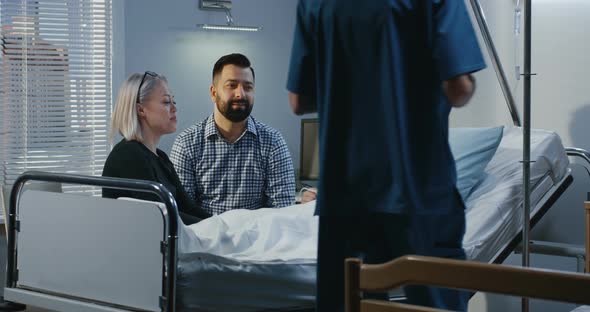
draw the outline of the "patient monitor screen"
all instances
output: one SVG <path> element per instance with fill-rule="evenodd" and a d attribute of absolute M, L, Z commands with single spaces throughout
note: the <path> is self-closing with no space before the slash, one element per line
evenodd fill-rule
<path fill-rule="evenodd" d="M 319 123 L 318 119 L 302 119 L 301 124 L 301 139 L 300 172 L 300 180 L 304 181 L 307 180 L 317 180 L 319 177 Z"/>

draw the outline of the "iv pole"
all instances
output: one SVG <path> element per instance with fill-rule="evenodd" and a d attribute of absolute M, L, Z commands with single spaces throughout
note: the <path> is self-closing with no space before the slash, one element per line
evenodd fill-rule
<path fill-rule="evenodd" d="M 531 110 L 531 76 L 536 75 L 531 72 L 531 50 L 532 0 L 525 0 L 525 23 L 524 28 L 525 32 L 524 41 L 524 73 L 520 74 L 524 77 L 524 86 L 523 109 L 524 113 L 523 134 L 523 180 L 524 194 L 523 212 L 524 216 L 522 238 L 523 238 L 522 267 L 529 267 L 530 247 L 529 243 L 530 227 L 530 146 Z M 489 31 L 483 10 L 478 0 L 470 0 L 471 5 L 487 48 L 501 88 L 509 109 L 514 126 L 521 126 L 521 122 L 516 108 L 515 101 L 508 84 L 507 79 Z M 522 312 L 528 312 L 529 308 L 529 300 L 523 297 L 522 302 Z"/>
<path fill-rule="evenodd" d="M 532 0 L 525 0 L 525 8 L 524 12 L 525 16 L 524 31 L 525 29 L 524 44 L 524 74 L 524 89 L 523 106 L 524 116 L 523 139 L 523 173 L 524 195 L 523 249 L 522 258 L 522 267 L 528 267 L 530 263 L 529 259 L 530 253 L 529 239 L 530 229 L 530 146 L 531 110 L 531 79 L 534 74 L 531 71 L 531 61 L 532 57 L 531 53 L 532 7 Z M 522 298 L 522 312 L 529 312 L 529 302 L 527 298 Z"/>

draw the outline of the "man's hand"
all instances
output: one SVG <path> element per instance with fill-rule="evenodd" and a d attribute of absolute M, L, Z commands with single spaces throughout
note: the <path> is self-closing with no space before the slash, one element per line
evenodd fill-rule
<path fill-rule="evenodd" d="M 302 203 L 306 203 L 311 201 L 316 200 L 317 193 L 317 189 L 315 188 L 308 188 L 310 189 L 306 189 L 301 196 L 300 202 Z"/>
<path fill-rule="evenodd" d="M 443 90 L 450 104 L 454 107 L 461 107 L 467 104 L 471 98 L 475 90 L 475 79 L 469 74 L 465 74 L 443 81 Z"/>
<path fill-rule="evenodd" d="M 289 100 L 291 108 L 294 114 L 299 115 L 313 113 L 317 112 L 317 108 L 315 100 L 311 97 L 300 94 L 289 92 L 288 97 L 289 95 Z"/>

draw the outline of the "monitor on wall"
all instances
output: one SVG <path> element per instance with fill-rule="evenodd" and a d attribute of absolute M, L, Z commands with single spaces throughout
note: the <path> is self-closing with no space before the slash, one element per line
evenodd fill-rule
<path fill-rule="evenodd" d="M 301 126 L 300 158 L 299 179 L 301 181 L 308 181 L 317 180 L 319 177 L 319 121 L 316 117 L 311 119 L 301 119 Z"/>

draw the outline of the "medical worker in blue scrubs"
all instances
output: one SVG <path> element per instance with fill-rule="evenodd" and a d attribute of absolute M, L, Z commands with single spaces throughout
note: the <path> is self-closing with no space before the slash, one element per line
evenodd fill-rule
<path fill-rule="evenodd" d="M 451 108 L 465 105 L 474 93 L 475 83 L 470 74 L 484 68 L 485 64 L 463 0 L 300 0 L 298 4 L 295 31 L 287 86 L 291 106 L 296 115 L 318 111 L 320 122 L 320 177 L 316 213 L 319 219 L 317 311 L 342 311 L 344 304 L 344 258 L 358 255 L 368 263 L 381 263 L 405 254 L 416 254 L 459 259 L 466 258 L 461 244 L 465 225 L 464 206 L 455 186 L 456 176 L 454 161 L 448 143 L 448 118 Z M 430 287 L 413 286 L 404 288 L 409 302 L 454 310 L 466 310 L 467 296 L 464 292 Z"/>

